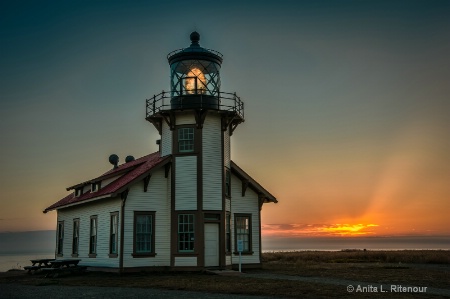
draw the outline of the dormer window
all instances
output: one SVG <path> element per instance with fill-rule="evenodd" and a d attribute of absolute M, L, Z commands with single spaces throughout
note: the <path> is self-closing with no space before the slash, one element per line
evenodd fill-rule
<path fill-rule="evenodd" d="M 75 191 L 75 197 L 78 197 L 82 195 L 83 188 L 76 188 Z"/>
<path fill-rule="evenodd" d="M 97 192 L 100 188 L 101 182 L 94 182 L 96 183 L 92 183 L 91 186 L 91 192 Z"/>

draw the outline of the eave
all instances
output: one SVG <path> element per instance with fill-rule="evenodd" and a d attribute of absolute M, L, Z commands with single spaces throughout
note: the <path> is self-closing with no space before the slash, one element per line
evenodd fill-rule
<path fill-rule="evenodd" d="M 240 178 L 243 183 L 243 193 L 245 193 L 245 189 L 248 187 L 250 188 L 257 193 L 260 198 L 262 199 L 263 203 L 270 203 L 268 202 L 278 203 L 278 200 L 268 191 L 257 182 L 249 175 L 232 161 L 230 161 L 231 171 L 234 174 Z"/>

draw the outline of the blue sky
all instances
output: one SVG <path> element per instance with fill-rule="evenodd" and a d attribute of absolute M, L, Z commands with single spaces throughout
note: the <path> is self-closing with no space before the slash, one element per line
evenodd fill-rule
<path fill-rule="evenodd" d="M 361 1 L 257 1 L 213 3 L 209 1 L 126 1 L 3 1 L 0 5 L 0 131 L 2 136 L 0 186 L 3 191 L 0 207 L 0 231 L 51 229 L 55 227 L 55 213 L 43 215 L 42 210 L 65 195 L 65 188 L 109 170 L 108 156 L 113 153 L 138 157 L 156 150 L 157 131 L 145 119 L 145 99 L 169 88 L 169 69 L 166 56 L 172 50 L 189 46 L 189 33 L 196 29 L 201 35 L 200 45 L 223 52 L 222 91 L 238 92 L 246 104 L 246 122 L 238 127 L 232 139 L 232 158 L 279 199 L 280 204 L 264 207 L 263 222 L 267 228 L 280 226 L 335 228 L 342 224 L 362 224 L 362 232 L 382 234 L 448 234 L 449 220 L 450 134 L 450 57 L 450 1 Z M 311 234 L 304 228 L 299 234 Z"/>

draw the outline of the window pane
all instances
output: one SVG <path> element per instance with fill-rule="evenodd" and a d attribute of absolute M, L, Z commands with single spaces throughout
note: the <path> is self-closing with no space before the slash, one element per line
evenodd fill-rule
<path fill-rule="evenodd" d="M 237 216 L 236 219 L 236 240 L 242 240 L 243 242 L 243 250 L 245 251 L 249 251 L 251 250 L 250 245 L 250 217 L 248 216 Z M 237 245 L 236 243 L 236 247 L 237 249 Z"/>
<path fill-rule="evenodd" d="M 180 128 L 178 131 L 179 147 L 179 151 L 182 152 L 192 152 L 194 149 L 194 128 Z"/>
<path fill-rule="evenodd" d="M 136 232 L 135 241 L 135 249 L 136 253 L 148 253 L 152 252 L 152 215 L 136 215 L 136 221 L 135 234 Z"/>
<path fill-rule="evenodd" d="M 194 215 L 190 214 L 180 214 L 178 217 L 178 230 L 179 228 L 178 235 L 178 250 L 181 251 L 193 251 L 194 249 Z"/>
<path fill-rule="evenodd" d="M 89 253 L 94 254 L 96 253 L 96 243 L 97 237 L 96 239 L 97 231 L 97 218 L 95 217 L 96 218 L 91 218 L 90 225 L 90 244 Z"/>

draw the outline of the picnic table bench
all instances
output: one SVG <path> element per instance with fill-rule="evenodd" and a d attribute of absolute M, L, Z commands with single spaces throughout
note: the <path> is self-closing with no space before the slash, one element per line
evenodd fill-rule
<path fill-rule="evenodd" d="M 72 273 L 79 273 L 87 269 L 87 267 L 85 266 L 77 266 L 81 259 L 62 259 L 58 260 L 54 260 L 49 262 L 51 267 L 41 268 L 41 271 L 48 273 L 44 276 L 46 277 L 56 277 L 61 273 L 67 272 Z"/>
<path fill-rule="evenodd" d="M 41 269 L 42 268 L 50 267 L 50 262 L 54 261 L 56 259 L 32 259 L 34 260 L 30 260 L 32 264 L 31 266 L 25 266 L 23 269 L 28 271 L 28 273 L 33 274 L 33 270 L 35 273 L 36 271 Z"/>

